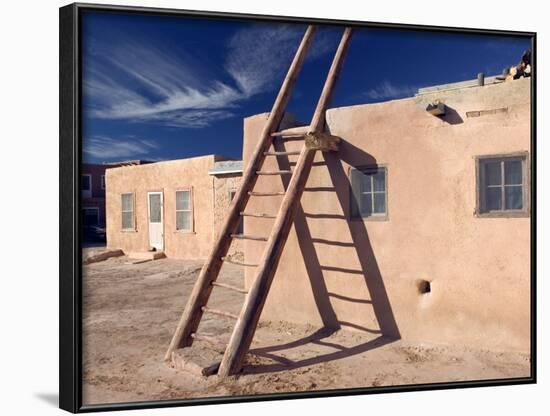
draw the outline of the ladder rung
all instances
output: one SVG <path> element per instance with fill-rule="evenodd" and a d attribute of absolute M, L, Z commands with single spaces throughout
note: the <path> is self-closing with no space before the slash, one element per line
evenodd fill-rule
<path fill-rule="evenodd" d="M 267 156 L 280 156 L 295 155 L 299 155 L 300 153 L 300 151 L 267 151 L 269 152 L 264 152 L 264 155 Z"/>
<path fill-rule="evenodd" d="M 293 127 L 281 130 L 281 131 L 274 132 L 270 135 L 273 137 L 292 138 L 302 138 L 306 136 L 310 129 L 310 128 L 309 124 L 305 126 L 301 126 Z"/>
<path fill-rule="evenodd" d="M 255 236 L 251 235 L 239 234 L 231 234 L 232 239 L 233 238 L 240 239 L 247 239 L 261 241 L 267 241 L 268 239 L 267 237 Z"/>
<path fill-rule="evenodd" d="M 249 192 L 247 193 L 251 196 L 272 196 L 285 195 L 285 192 L 283 191 L 279 191 L 281 192 Z"/>
<path fill-rule="evenodd" d="M 214 336 L 210 334 L 202 334 L 192 333 L 191 336 L 193 339 L 206 342 L 224 351 L 226 347 L 226 343 L 225 343 Z"/>
<path fill-rule="evenodd" d="M 238 287 L 223 283 L 216 282 L 212 282 L 213 287 L 214 286 L 221 287 L 238 292 L 243 294 L 247 294 L 248 292 L 247 290 L 239 288 Z"/>
<path fill-rule="evenodd" d="M 208 313 L 210 313 L 222 316 L 228 317 L 234 319 L 238 319 L 238 316 L 229 312 L 223 311 L 217 309 L 209 308 L 205 306 L 204 306 L 201 308 L 203 312 Z"/>
<path fill-rule="evenodd" d="M 273 137 L 292 138 L 294 138 L 305 137 L 307 133 L 305 132 L 288 132 L 283 131 L 279 132 L 275 132 L 270 135 Z"/>
<path fill-rule="evenodd" d="M 257 171 L 256 174 L 259 175 L 277 175 L 288 174 L 292 174 L 292 171 L 290 170 L 280 170 L 278 171 Z"/>
<path fill-rule="evenodd" d="M 262 213 L 257 213 L 241 212 L 240 215 L 242 216 L 246 216 L 259 218 L 274 219 L 277 217 L 274 215 Z"/>

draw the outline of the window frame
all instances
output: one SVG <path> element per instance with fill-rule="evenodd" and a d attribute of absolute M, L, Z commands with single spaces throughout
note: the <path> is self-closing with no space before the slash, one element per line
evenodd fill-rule
<path fill-rule="evenodd" d="M 351 221 L 389 221 L 389 214 L 388 195 L 389 191 L 388 168 L 387 164 L 369 164 L 371 165 L 354 166 L 350 166 L 348 171 L 349 187 L 348 219 Z M 364 216 L 360 211 L 360 206 L 358 215 L 353 215 L 353 202 L 354 194 L 353 190 L 352 173 L 355 169 L 362 172 L 368 171 L 381 170 L 384 172 L 385 184 L 385 213 L 373 213 L 368 216 Z"/>
<path fill-rule="evenodd" d="M 136 199 L 135 192 L 124 192 L 119 195 L 121 195 L 120 199 L 121 207 L 120 213 L 121 215 L 120 220 L 121 218 L 121 231 L 124 232 L 135 232 L 136 230 L 136 212 L 135 214 L 136 206 Z M 132 211 L 124 211 L 123 208 L 122 199 L 123 195 L 132 195 Z M 123 219 L 123 213 L 126 212 L 132 212 L 132 227 L 130 228 L 124 228 Z"/>
<path fill-rule="evenodd" d="M 195 233 L 194 222 L 194 205 L 193 201 L 194 197 L 193 192 L 193 187 L 184 187 L 178 188 L 174 191 L 174 228 L 176 233 Z M 190 212 L 190 229 L 177 229 L 177 212 Z M 189 192 L 189 210 L 177 210 L 177 192 Z"/>
<path fill-rule="evenodd" d="M 93 194 L 93 189 L 92 174 L 88 173 L 83 173 L 82 175 L 81 173 L 80 191 L 83 198 L 91 198 Z M 82 187 L 83 183 L 82 178 L 83 178 L 88 176 L 89 180 L 89 189 L 83 189 Z"/>
<path fill-rule="evenodd" d="M 475 157 L 475 167 L 476 171 L 475 182 L 476 201 L 475 210 L 475 216 L 481 218 L 514 218 L 529 217 L 531 209 L 530 187 L 531 183 L 530 174 L 531 176 L 529 152 L 515 152 L 513 153 L 503 154 L 483 155 Z M 501 164 L 508 160 L 520 160 L 522 164 L 522 193 L 523 209 L 485 210 L 485 170 L 483 168 L 487 162 L 500 162 Z M 504 176 L 501 180 L 504 181 Z"/>

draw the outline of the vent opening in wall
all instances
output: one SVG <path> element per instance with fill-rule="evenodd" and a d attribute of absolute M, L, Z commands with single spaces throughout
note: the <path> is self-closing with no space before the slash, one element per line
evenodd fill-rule
<path fill-rule="evenodd" d="M 431 292 L 431 284 L 429 281 L 425 280 L 420 280 L 418 284 L 418 289 L 420 294 L 426 294 Z"/>

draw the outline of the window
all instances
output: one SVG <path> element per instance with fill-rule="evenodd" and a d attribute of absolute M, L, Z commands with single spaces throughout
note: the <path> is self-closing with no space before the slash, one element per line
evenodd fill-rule
<path fill-rule="evenodd" d="M 192 229 L 192 211 L 191 190 L 182 190 L 180 191 L 176 191 L 176 230 L 191 231 Z"/>
<path fill-rule="evenodd" d="M 134 193 L 126 193 L 121 195 L 122 227 L 123 230 L 135 230 L 134 213 Z"/>
<path fill-rule="evenodd" d="M 83 219 L 83 223 L 85 227 L 88 226 L 98 226 L 99 224 L 99 209 L 96 207 L 84 207 L 83 209 L 82 207 Z"/>
<path fill-rule="evenodd" d="M 82 175 L 81 176 L 81 186 L 82 196 L 85 198 L 90 198 L 92 195 L 92 178 L 90 174 L 84 174 Z"/>
<path fill-rule="evenodd" d="M 507 157 L 490 157 L 478 159 L 478 213 L 500 216 L 520 213 L 525 214 L 527 210 L 526 162 L 526 156 L 511 156 Z"/>
<path fill-rule="evenodd" d="M 243 234 L 244 227 L 243 225 L 243 221 L 242 217 L 241 217 L 236 233 L 239 234 Z M 236 194 L 237 190 L 233 189 L 229 191 L 230 201 L 234 201 L 233 200 Z"/>
<path fill-rule="evenodd" d="M 104 190 L 105 190 L 105 175 L 101 175 L 101 189 Z"/>
<path fill-rule="evenodd" d="M 366 167 L 364 168 L 352 169 L 350 173 L 351 179 L 352 194 L 350 200 L 350 209 L 352 218 L 377 218 L 381 219 L 387 217 L 387 191 L 386 168 L 382 167 Z"/>

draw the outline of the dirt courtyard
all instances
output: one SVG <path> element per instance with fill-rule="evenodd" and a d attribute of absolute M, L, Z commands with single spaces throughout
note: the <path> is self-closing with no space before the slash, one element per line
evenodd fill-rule
<path fill-rule="evenodd" d="M 167 399 L 243 395 L 393 385 L 519 377 L 530 376 L 530 359 L 528 354 L 484 351 L 455 346 L 412 344 L 402 340 L 394 341 L 372 334 L 339 330 L 333 331 L 281 322 L 262 322 L 256 334 L 248 364 L 241 375 L 220 380 L 217 376 L 203 377 L 171 369 L 162 361 L 178 320 L 202 266 L 202 262 L 165 259 L 135 264 L 123 255 L 83 266 L 83 399 L 85 404 L 94 404 Z M 242 294 L 215 287 L 210 306 L 237 313 L 243 301 Z M 228 338 L 233 322 L 222 317 L 205 315 L 199 330 Z M 243 286 L 244 276 L 240 266 L 226 264 L 219 280 L 236 286 Z"/>

